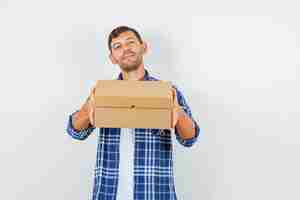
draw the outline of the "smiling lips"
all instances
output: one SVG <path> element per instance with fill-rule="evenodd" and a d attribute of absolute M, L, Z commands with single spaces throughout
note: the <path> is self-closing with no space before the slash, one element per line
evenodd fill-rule
<path fill-rule="evenodd" d="M 124 57 L 124 59 L 134 56 L 136 54 L 130 53 L 129 54 L 125 54 Z"/>

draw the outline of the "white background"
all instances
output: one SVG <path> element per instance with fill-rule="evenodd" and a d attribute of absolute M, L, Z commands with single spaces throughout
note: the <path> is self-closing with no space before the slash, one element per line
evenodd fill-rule
<path fill-rule="evenodd" d="M 174 81 L 184 93 L 195 117 L 202 129 L 200 140 L 191 148 L 183 148 L 174 139 L 176 188 L 179 199 L 190 200 L 228 200 L 279 199 L 296 200 L 300 199 L 299 187 L 300 183 L 300 162 L 299 158 L 300 146 L 300 96 L 299 92 L 300 42 L 299 3 L 295 1 L 209 1 L 209 3 L 183 1 L 179 3 L 175 1 L 146 2 L 138 1 L 100 1 L 58 0 L 46 1 L 30 0 L 24 1 L 0 0 L 0 81 L 1 100 L 0 109 L 1 129 L 0 152 L 0 199 L 5 200 L 38 199 L 75 200 L 90 199 L 92 190 L 93 174 L 96 155 L 96 130 L 86 141 L 76 141 L 70 138 L 65 131 L 68 115 L 77 109 L 87 96 L 91 86 L 96 79 L 113 79 L 119 72 L 119 68 L 109 62 L 106 40 L 110 30 L 119 25 L 129 25 L 140 31 L 145 40 L 149 42 L 151 50 L 146 57 L 146 67 L 153 75 L 165 80 Z"/>

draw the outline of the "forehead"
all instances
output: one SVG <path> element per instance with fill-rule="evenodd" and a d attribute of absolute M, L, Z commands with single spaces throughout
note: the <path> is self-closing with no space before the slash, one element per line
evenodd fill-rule
<path fill-rule="evenodd" d="M 112 43 L 116 43 L 124 40 L 133 39 L 138 40 L 138 39 L 134 33 L 130 31 L 125 31 L 127 32 L 124 32 L 118 35 L 120 36 L 117 37 L 112 39 Z"/>

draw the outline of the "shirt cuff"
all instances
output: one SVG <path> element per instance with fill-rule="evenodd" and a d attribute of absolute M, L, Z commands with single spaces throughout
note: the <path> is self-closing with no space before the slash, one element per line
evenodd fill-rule
<path fill-rule="evenodd" d="M 67 132 L 71 137 L 75 139 L 82 140 L 86 139 L 89 135 L 95 128 L 95 127 L 90 124 L 89 123 L 89 127 L 86 128 L 81 130 L 76 130 L 73 125 L 73 118 L 74 114 L 78 112 L 77 110 L 76 112 L 72 113 L 69 117 L 67 128 Z"/>

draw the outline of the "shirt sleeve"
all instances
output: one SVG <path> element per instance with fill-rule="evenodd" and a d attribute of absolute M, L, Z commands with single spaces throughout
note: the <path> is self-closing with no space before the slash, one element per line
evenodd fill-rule
<path fill-rule="evenodd" d="M 179 132 L 175 126 L 175 133 L 177 141 L 182 145 L 186 147 L 191 147 L 197 140 L 200 134 L 200 128 L 198 124 L 195 120 L 192 115 L 192 112 L 185 98 L 182 93 L 177 87 L 173 85 L 174 89 L 175 88 L 177 95 L 177 99 L 178 103 L 182 108 L 187 115 L 191 118 L 194 123 L 195 129 L 195 136 L 192 138 L 187 139 L 183 139 L 180 135 Z"/>
<path fill-rule="evenodd" d="M 69 116 L 69 117 L 67 125 L 67 129 L 66 130 L 69 135 L 73 138 L 79 140 L 83 140 L 87 138 L 93 131 L 96 128 L 90 124 L 89 123 L 89 127 L 81 130 L 76 130 L 73 126 L 73 117 L 76 112 L 79 112 L 77 111 L 73 113 Z"/>

